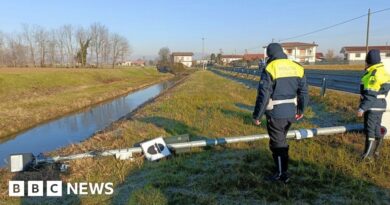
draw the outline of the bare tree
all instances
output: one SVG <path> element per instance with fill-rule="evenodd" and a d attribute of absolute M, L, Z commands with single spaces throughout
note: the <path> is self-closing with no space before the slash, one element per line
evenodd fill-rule
<path fill-rule="evenodd" d="M 60 28 L 62 35 L 61 37 L 64 43 L 66 49 L 67 57 L 67 63 L 73 67 L 75 66 L 75 49 L 76 45 L 75 45 L 74 30 L 72 26 L 70 25 L 64 25 L 64 26 Z"/>
<path fill-rule="evenodd" d="M 37 27 L 36 30 L 34 37 L 35 41 L 36 44 L 39 52 L 40 58 L 39 57 L 41 67 L 44 67 L 46 62 L 45 63 L 47 51 L 48 37 L 46 30 L 42 27 Z"/>
<path fill-rule="evenodd" d="M 169 63 L 169 61 L 170 49 L 168 47 L 164 47 L 160 49 L 158 53 L 159 57 L 159 63 L 161 63 L 165 64 Z"/>
<path fill-rule="evenodd" d="M 30 56 L 30 61 L 34 67 L 36 66 L 35 55 L 35 45 L 34 36 L 36 32 L 36 26 L 35 26 L 31 28 L 30 27 L 28 24 L 23 24 L 22 26 L 23 32 L 23 36 L 25 40 L 28 45 Z"/>
<path fill-rule="evenodd" d="M 6 54 L 6 59 L 8 59 L 8 63 L 7 64 L 12 66 L 15 67 L 19 66 L 23 66 L 27 64 L 26 57 L 27 59 L 27 47 L 23 45 L 22 40 L 22 36 L 20 35 L 13 36 L 15 35 L 11 36 L 8 36 L 7 40 L 8 42 L 8 46 L 9 50 L 7 56 Z"/>
<path fill-rule="evenodd" d="M 128 40 L 124 37 L 122 37 L 120 44 L 120 52 L 121 60 L 122 62 L 126 61 L 129 56 L 131 55 L 132 51 L 132 49 L 128 42 Z"/>
<path fill-rule="evenodd" d="M 111 43 L 109 39 L 105 42 L 104 42 L 103 46 L 102 59 L 105 65 L 106 63 L 106 65 L 110 64 L 111 48 Z"/>
<path fill-rule="evenodd" d="M 330 49 L 328 49 L 326 54 L 325 55 L 325 59 L 328 61 L 333 61 L 335 57 L 334 50 Z"/>
<path fill-rule="evenodd" d="M 57 36 L 55 30 L 53 30 L 47 35 L 49 35 L 48 46 L 48 51 L 50 66 L 57 64 L 57 49 L 58 45 Z"/>
<path fill-rule="evenodd" d="M 210 60 L 213 64 L 216 60 L 216 56 L 215 53 L 212 53 L 210 56 Z"/>
<path fill-rule="evenodd" d="M 81 64 L 82 67 L 85 67 L 87 63 L 87 53 L 91 39 L 90 33 L 83 28 L 81 27 L 77 30 L 76 35 L 77 40 L 79 43 L 79 50 L 77 53 L 77 57 L 76 57 L 79 64 Z"/>
<path fill-rule="evenodd" d="M 99 23 L 95 23 L 90 26 L 91 33 L 91 46 L 93 49 L 95 54 L 96 60 L 96 66 L 99 67 L 100 59 L 99 59 L 101 56 L 103 52 L 104 46 L 105 43 L 108 42 L 108 29 L 103 25 Z"/>
<path fill-rule="evenodd" d="M 121 37 L 117 34 L 113 34 L 110 39 L 112 48 L 111 47 L 112 53 L 112 68 L 114 68 L 120 55 L 120 47 L 119 49 L 120 39 Z"/>
<path fill-rule="evenodd" d="M 131 52 L 131 49 L 128 42 L 126 38 L 117 34 L 113 34 L 111 37 L 110 42 L 111 42 L 112 58 L 112 68 L 114 68 L 120 57 L 123 62 Z"/>
<path fill-rule="evenodd" d="M 56 29 L 55 32 L 56 37 L 57 41 L 57 48 L 59 56 L 59 62 L 61 66 L 64 65 L 65 59 L 65 52 L 66 54 L 65 45 L 66 39 L 64 34 L 61 29 Z"/>
<path fill-rule="evenodd" d="M 16 40 L 12 37 L 8 36 L 7 41 L 9 50 L 8 51 L 6 56 L 7 62 L 8 60 L 7 64 L 13 67 L 17 67 L 18 60 L 17 51 L 16 51 L 18 47 Z"/>
<path fill-rule="evenodd" d="M 5 62 L 4 63 L 5 58 L 4 60 L 5 51 L 6 45 L 5 47 L 5 42 L 4 37 L 5 39 L 4 33 L 0 31 L 0 66 L 4 66 Z"/>
<path fill-rule="evenodd" d="M 151 66 L 155 65 L 155 61 L 153 60 L 148 60 L 147 64 L 149 65 L 147 66 Z"/>

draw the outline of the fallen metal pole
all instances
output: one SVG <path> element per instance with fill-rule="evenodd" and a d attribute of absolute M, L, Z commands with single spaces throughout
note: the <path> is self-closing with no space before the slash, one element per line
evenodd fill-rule
<path fill-rule="evenodd" d="M 241 136 L 210 139 L 200 140 L 180 143 L 168 144 L 166 145 L 172 149 L 191 148 L 200 147 L 221 145 L 242 142 L 249 142 L 269 138 L 269 134 L 260 134 L 258 135 Z M 363 131 L 363 125 L 359 124 L 351 125 L 333 127 L 319 128 L 308 129 L 292 130 L 287 133 L 287 139 L 301 139 L 310 138 L 315 136 L 339 134 L 347 132 L 356 131 Z M 141 147 L 131 147 L 133 148 L 121 149 L 117 149 L 109 150 L 101 152 L 90 152 L 78 154 L 67 156 L 58 156 L 50 158 L 42 159 L 47 161 L 45 162 L 53 162 L 73 160 L 78 159 L 95 157 L 102 156 L 119 156 L 129 154 L 130 158 L 134 154 L 138 153 L 142 153 Z"/>
<path fill-rule="evenodd" d="M 269 134 L 261 134 L 259 135 L 239 136 L 235 137 L 231 137 L 212 139 L 201 140 L 181 143 L 169 144 L 167 146 L 174 149 L 185 148 L 189 148 L 220 145 L 226 144 L 242 142 L 249 142 L 269 138 Z M 359 124 L 354 125 L 350 125 L 333 127 L 319 128 L 308 129 L 292 130 L 287 133 L 287 138 L 290 139 L 294 138 L 300 140 L 298 139 L 310 138 L 315 136 L 324 135 L 340 134 L 342 133 L 354 131 L 363 131 L 363 125 Z"/>
<path fill-rule="evenodd" d="M 55 163 L 65 161 L 87 158 L 110 156 L 114 156 L 118 159 L 124 160 L 127 159 L 132 159 L 133 154 L 143 153 L 142 147 L 130 147 L 132 148 L 119 149 L 115 149 L 104 151 L 94 151 L 66 156 L 45 157 L 40 155 L 34 156 L 30 153 L 18 154 L 10 155 L 10 164 L 9 164 L 11 172 L 18 172 L 26 170 L 30 165 L 35 166 L 48 163 Z M 259 140 L 269 138 L 269 134 L 260 134 L 258 135 L 240 136 L 211 139 L 207 139 L 187 142 L 166 144 L 166 146 L 172 150 L 176 150 L 186 148 L 190 148 L 220 145 L 243 142 L 250 142 Z M 294 130 L 287 132 L 287 138 L 301 140 L 299 139 L 311 138 L 315 136 L 339 134 L 354 131 L 363 131 L 363 124 L 354 124 L 356 125 L 350 125 L 333 127 L 306 129 Z M 68 165 L 62 163 L 60 170 L 66 170 Z"/>
<path fill-rule="evenodd" d="M 131 155 L 128 157 L 131 157 L 133 153 L 142 153 L 142 151 L 141 147 L 131 147 L 133 148 L 117 149 L 109 150 L 100 152 L 94 151 L 66 156 L 57 156 L 49 158 L 42 159 L 41 162 L 51 162 L 66 161 L 80 159 L 85 158 L 89 158 L 101 156 L 120 156 L 128 154 Z"/>

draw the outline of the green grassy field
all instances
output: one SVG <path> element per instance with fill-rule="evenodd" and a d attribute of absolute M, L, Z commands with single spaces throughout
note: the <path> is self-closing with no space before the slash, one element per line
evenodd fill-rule
<path fill-rule="evenodd" d="M 385 144 L 381 159 L 372 163 L 361 163 L 358 159 L 363 147 L 363 135 L 355 133 L 327 136 L 299 141 L 291 141 L 290 146 L 292 182 L 288 185 L 266 183 L 262 177 L 268 175 L 273 165 L 268 147 L 268 140 L 202 149 L 196 149 L 192 152 L 156 162 L 145 162 L 142 156 L 136 157 L 134 161 L 119 161 L 112 158 L 87 159 L 69 162 L 71 168 L 68 174 L 61 174 L 49 168 L 39 172 L 12 174 L 5 170 L 0 170 L 0 177 L 2 178 L 0 199 L 4 204 L 33 203 L 82 204 L 388 204 L 390 197 L 390 154 L 389 141 Z M 251 125 L 251 114 L 257 91 L 208 71 L 200 71 L 193 74 L 184 82 L 138 111 L 127 120 L 119 122 L 109 129 L 78 145 L 70 146 L 52 153 L 51 155 L 77 153 L 89 150 L 128 147 L 143 140 L 163 136 L 168 136 L 188 133 L 192 139 L 205 137 L 209 138 L 266 133 L 266 128 Z M 114 182 L 116 191 L 113 196 L 68 196 L 60 199 L 50 198 L 7 198 L 7 183 L 8 179 L 45 179 L 60 179 L 71 182 Z M 332 91 L 328 92 L 328 96 L 336 96 L 322 99 L 318 95 L 318 90 L 311 88 L 312 102 L 306 113 L 304 120 L 294 125 L 292 129 L 307 127 L 318 127 L 329 121 L 357 120 L 348 114 L 354 106 L 356 96 Z M 331 111 L 331 115 L 323 117 L 324 112 Z"/>
<path fill-rule="evenodd" d="M 338 64 L 334 65 L 304 65 L 305 68 L 308 69 L 328 70 L 335 70 L 356 71 L 360 71 L 364 70 L 365 66 L 364 64 L 350 64 L 352 65 L 346 64 L 341 64 L 337 65 Z"/>
<path fill-rule="evenodd" d="M 43 122 L 103 101 L 131 91 L 144 86 L 149 85 L 170 77 L 172 75 L 158 73 L 155 68 L 142 68 L 119 69 L 65 69 L 43 68 L 4 68 L 0 69 L 0 139 Z"/>

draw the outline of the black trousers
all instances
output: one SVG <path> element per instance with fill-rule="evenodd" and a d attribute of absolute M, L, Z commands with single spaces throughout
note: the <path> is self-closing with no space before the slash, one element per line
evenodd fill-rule
<path fill-rule="evenodd" d="M 270 137 L 269 145 L 272 152 L 272 156 L 274 161 L 275 167 L 275 171 L 280 178 L 283 174 L 287 173 L 288 167 L 289 156 L 288 151 L 289 149 L 286 137 L 288 131 L 292 124 L 295 120 L 295 118 L 289 119 L 280 119 L 272 118 L 267 116 L 267 127 L 268 133 Z"/>
<path fill-rule="evenodd" d="M 292 123 L 296 121 L 295 118 L 279 119 L 272 118 L 267 116 L 267 130 L 270 137 L 269 145 L 271 150 L 273 150 L 277 148 L 287 148 L 288 146 L 287 140 L 286 137 L 288 131 L 291 126 Z"/>
<path fill-rule="evenodd" d="M 381 130 L 381 125 L 383 112 L 368 111 L 364 113 L 364 132 L 366 136 L 366 138 L 378 138 L 382 137 Z"/>

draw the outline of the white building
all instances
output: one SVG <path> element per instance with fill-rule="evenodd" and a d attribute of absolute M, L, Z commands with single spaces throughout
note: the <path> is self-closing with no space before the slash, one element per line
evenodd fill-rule
<path fill-rule="evenodd" d="M 118 65 L 123 66 L 132 66 L 132 61 L 123 61 L 125 62 L 121 62 L 117 63 Z"/>
<path fill-rule="evenodd" d="M 344 60 L 347 60 L 352 63 L 357 62 L 355 63 L 363 62 L 365 61 L 366 55 L 366 47 L 364 46 L 345 46 L 347 47 L 343 47 L 340 52 L 341 53 L 344 55 Z M 369 46 L 368 48 L 369 50 L 374 49 L 380 50 L 381 59 L 384 60 L 390 60 L 390 46 Z"/>
<path fill-rule="evenodd" d="M 221 55 L 221 60 L 224 65 L 225 63 L 225 65 L 230 63 L 234 61 L 241 60 L 243 59 L 243 56 L 241 55 Z"/>
<path fill-rule="evenodd" d="M 187 67 L 191 67 L 192 66 L 193 58 L 193 53 L 191 52 L 173 52 L 171 55 L 171 62 L 176 63 L 181 63 L 185 66 Z"/>
<path fill-rule="evenodd" d="M 205 59 L 206 60 L 196 60 L 196 64 L 199 65 L 206 65 L 209 61 Z"/>
<path fill-rule="evenodd" d="M 285 43 L 281 43 L 284 52 L 288 57 L 288 58 L 293 60 L 297 62 L 303 63 L 307 62 L 310 63 L 314 63 L 316 60 L 316 54 L 318 45 L 313 42 L 313 43 L 292 42 L 287 42 Z M 264 47 L 264 52 L 266 56 L 266 47 Z"/>

